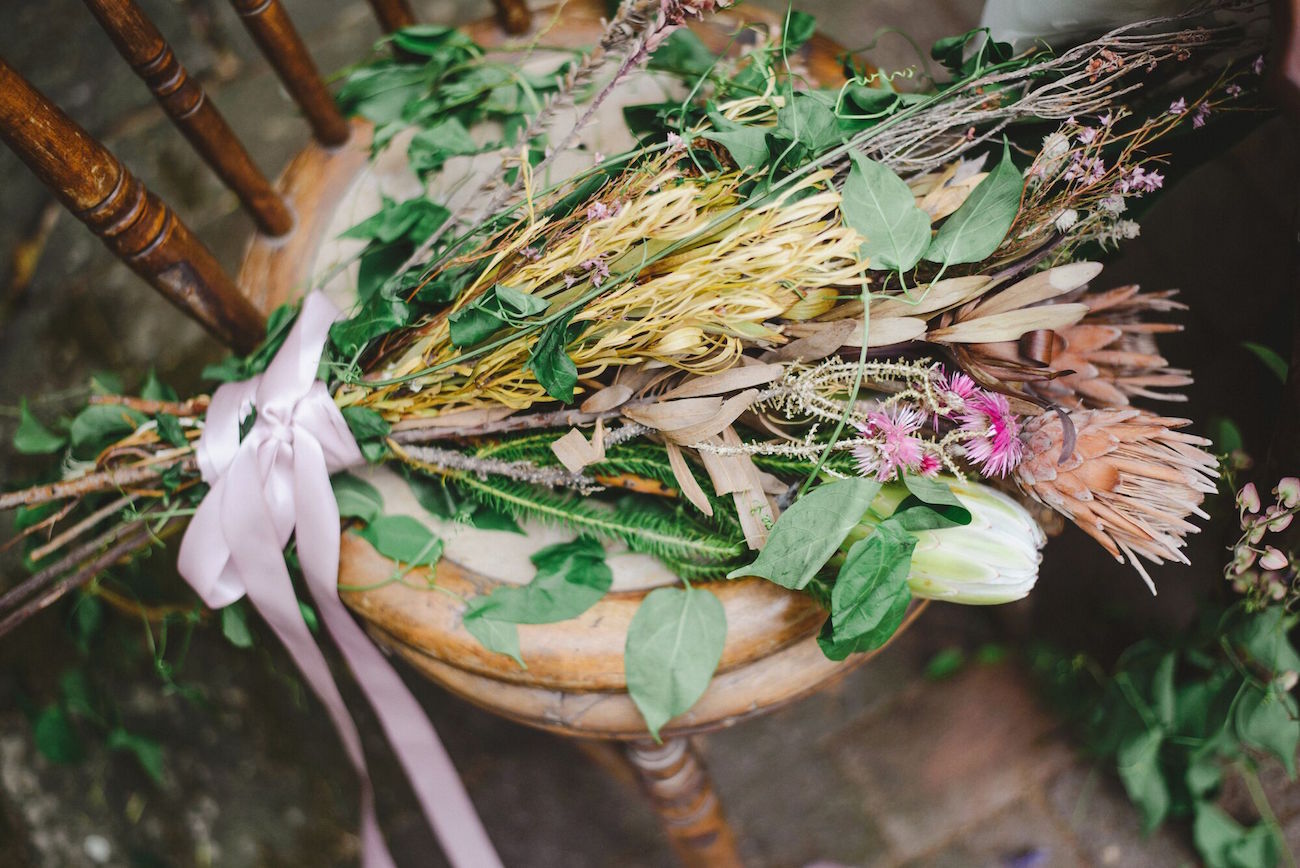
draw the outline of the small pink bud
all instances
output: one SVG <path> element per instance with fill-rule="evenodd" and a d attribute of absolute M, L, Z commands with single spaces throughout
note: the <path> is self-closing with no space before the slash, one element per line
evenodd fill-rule
<path fill-rule="evenodd" d="M 1296 477 L 1287 477 L 1282 479 L 1274 490 L 1274 492 L 1279 498 L 1284 506 L 1289 508 L 1297 505 L 1300 501 L 1300 478 Z"/>
<path fill-rule="evenodd" d="M 1237 505 L 1241 508 L 1252 514 L 1256 513 L 1260 510 L 1261 503 L 1254 483 L 1248 483 L 1238 491 L 1236 499 Z"/>
<path fill-rule="evenodd" d="M 1289 562 L 1287 556 L 1277 549 L 1271 546 L 1266 546 L 1264 555 L 1258 560 L 1261 567 L 1267 570 L 1280 570 L 1286 568 Z"/>

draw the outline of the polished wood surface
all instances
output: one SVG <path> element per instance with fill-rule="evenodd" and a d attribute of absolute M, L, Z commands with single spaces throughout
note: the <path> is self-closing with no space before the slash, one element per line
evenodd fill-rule
<path fill-rule="evenodd" d="M 407 0 L 368 0 L 384 32 L 388 33 L 416 23 L 416 18 Z"/>
<path fill-rule="evenodd" d="M 230 0 L 254 40 L 304 114 L 317 141 L 328 146 L 342 145 L 346 140 L 350 129 L 338 109 L 306 47 L 279 0 Z"/>
<path fill-rule="evenodd" d="M 372 126 L 361 118 L 350 121 L 352 133 L 344 145 L 332 149 L 314 141 L 296 155 L 277 183 L 277 189 L 291 205 L 298 219 L 294 232 L 285 238 L 271 238 L 258 234 L 251 237 L 236 281 L 241 291 L 264 316 L 280 305 L 297 300 L 312 286 L 317 256 L 321 247 L 329 237 L 329 228 L 335 212 L 369 161 Z"/>
<path fill-rule="evenodd" d="M 263 318 L 239 292 L 212 255 L 171 210 L 128 171 L 115 156 L 41 94 L 4 61 L 0 59 L 0 136 L 76 217 L 88 226 L 123 262 L 223 342 L 246 351 L 263 335 Z"/>
<path fill-rule="evenodd" d="M 718 798 L 703 762 L 687 738 L 675 738 L 659 744 L 650 741 L 631 743 L 626 750 L 627 758 L 638 774 L 642 788 L 656 811 L 666 834 L 683 865 L 689 868 L 741 868 L 742 864 L 734 833 L 726 821 Z"/>
<path fill-rule="evenodd" d="M 195 79 L 190 76 L 158 29 L 141 11 L 135 0 L 83 0 L 122 55 L 144 81 L 168 115 L 198 153 L 238 197 L 263 232 L 273 236 L 284 235 L 293 227 L 293 218 L 288 208 L 253 162 L 243 146 Z"/>

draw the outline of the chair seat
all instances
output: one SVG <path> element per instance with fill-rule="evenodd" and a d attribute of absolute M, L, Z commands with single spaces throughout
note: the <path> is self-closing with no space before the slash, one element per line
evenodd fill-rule
<path fill-rule="evenodd" d="M 608 546 L 616 584 L 607 596 L 581 616 L 561 623 L 519 626 L 520 649 L 527 668 L 486 649 L 462 627 L 462 599 L 532 578 L 527 555 L 566 536 L 526 525 L 527 536 L 441 524 L 415 505 L 399 476 L 382 468 L 361 471 L 384 493 L 387 512 L 403 512 L 421 519 L 448 542 L 444 556 L 434 569 L 411 571 L 402 582 L 386 582 L 398 568 L 355 534 L 343 535 L 339 579 L 343 598 L 380 643 L 397 652 L 429 678 L 477 705 L 522 723 L 575 736 L 617 739 L 646 738 L 644 724 L 627 691 L 622 658 L 628 625 L 645 594 L 677 580 L 653 559 Z M 421 193 L 421 185 L 403 164 L 404 145 L 397 141 L 371 163 L 369 124 L 353 120 L 353 137 L 337 150 L 311 144 L 293 160 L 277 184 L 293 206 L 298 225 L 285 242 L 255 237 L 242 266 L 238 283 L 264 312 L 297 297 L 320 275 L 357 252 L 360 242 L 339 241 L 338 233 L 372 214 L 381 194 L 402 200 Z M 697 704 L 662 730 L 669 737 L 728 725 L 804 696 L 867 661 L 870 655 L 860 653 L 839 664 L 825 659 L 815 640 L 826 613 L 811 599 L 757 578 L 710 584 L 727 611 L 728 636 L 716 677 Z M 546 34 L 544 44 L 566 49 L 590 44 L 600 35 L 601 0 L 573 0 Z M 621 122 L 621 105 L 662 98 L 662 89 L 618 95 L 604 108 L 610 122 L 593 124 L 583 135 L 588 151 L 617 152 L 632 143 Z M 720 14 L 696 30 L 711 48 L 720 49 L 743 21 L 776 24 L 780 18 L 764 10 L 747 8 Z M 810 77 L 832 82 L 839 75 L 838 46 L 818 36 L 800 50 Z M 324 289 L 343 302 L 356 282 L 356 265 L 334 276 Z M 501 33 L 490 21 L 466 28 L 482 45 L 500 45 Z M 449 164 L 443 176 L 458 178 L 478 167 L 470 157 L 462 167 Z M 542 11 L 534 19 L 545 29 L 552 16 Z M 451 594 L 427 590 L 430 580 Z M 481 157 L 491 169 L 496 157 Z"/>

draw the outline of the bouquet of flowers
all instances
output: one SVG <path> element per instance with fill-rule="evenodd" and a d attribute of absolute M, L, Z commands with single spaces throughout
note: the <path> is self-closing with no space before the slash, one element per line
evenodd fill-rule
<path fill-rule="evenodd" d="M 286 442 L 302 406 L 322 414 L 322 468 L 367 462 L 397 466 L 430 510 L 493 529 L 557 524 L 573 538 L 536 553 L 533 582 L 464 600 L 463 625 L 490 650 L 519 657 L 515 625 L 571 619 L 599 600 L 612 584 L 606 545 L 652 554 L 682 581 L 648 594 L 628 631 L 626 680 L 652 734 L 702 695 L 721 655 L 727 624 L 711 583 L 754 575 L 817 599 L 828 611 L 819 644 L 832 660 L 881 647 L 900 626 L 914 597 L 989 605 L 1023 598 L 1033 587 L 1046 530 L 1070 520 L 1154 587 L 1142 562 L 1179 561 L 1204 495 L 1215 491 L 1217 461 L 1185 420 L 1152 410 L 1192 381 L 1160 355 L 1157 336 L 1177 329 L 1174 292 L 1103 287 L 1098 257 L 1138 231 L 1125 212 L 1163 185 L 1164 144 L 1249 105 L 1258 77 L 1257 5 L 1129 25 L 1067 51 L 1014 51 L 979 30 L 936 43 L 931 55 L 947 77 L 870 71 L 846 56 L 840 81 L 811 81 L 795 54 L 814 31 L 809 17 L 790 12 L 781 27 L 752 29 L 727 52 L 713 53 L 682 24 L 725 3 L 625 0 L 595 48 L 549 73 L 497 59 L 454 30 L 420 26 L 393 37 L 403 54 L 352 69 L 339 100 L 374 124 L 376 152 L 403 144 L 416 172 L 437 179 L 460 157 L 499 154 L 499 169 L 459 193 L 456 210 L 425 195 L 384 206 L 346 234 L 363 242 L 355 302 L 336 322 L 317 296 L 275 312 L 260 348 L 209 371 L 229 385 L 183 402 L 154 382 L 140 397 L 102 395 L 57 431 L 24 414 L 19 449 L 64 455 L 53 482 L 0 496 L 0 510 L 15 507 L 34 575 L 0 597 L 0 633 L 128 555 L 154 545 L 189 516 L 218 512 L 223 470 L 243 444 Z M 382 514 L 381 500 L 362 478 L 337 474 L 332 489 L 343 522 L 403 568 L 436 566 L 443 544 L 431 530 Z M 644 74 L 669 82 L 667 99 L 623 111 L 637 145 L 564 174 L 556 168 L 610 95 Z M 286 406 L 262 401 L 281 364 L 302 382 Z M 689 629 L 692 654 L 665 654 L 659 634 Z M 221 600 L 215 573 L 203 598 Z M 300 525 L 295 558 L 308 556 Z"/>

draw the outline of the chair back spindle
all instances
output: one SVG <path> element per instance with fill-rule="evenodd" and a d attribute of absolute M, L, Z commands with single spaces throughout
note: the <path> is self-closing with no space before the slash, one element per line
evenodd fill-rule
<path fill-rule="evenodd" d="M 86 224 L 128 266 L 220 340 L 242 350 L 252 349 L 263 333 L 263 318 L 246 298 L 241 295 L 210 252 L 159 198 L 149 191 L 106 149 L 0 58 L 0 136 L 80 221 Z"/>
<path fill-rule="evenodd" d="M 496 10 L 497 20 L 502 29 L 509 35 L 519 35 L 528 31 L 531 26 L 532 15 L 525 0 L 492 0 Z"/>
<path fill-rule="evenodd" d="M 304 113 L 317 141 L 326 146 L 342 145 L 349 136 L 350 128 L 338 109 L 304 43 L 278 0 L 230 0 L 250 34 L 287 89 Z"/>
<path fill-rule="evenodd" d="M 135 0 L 83 0 L 122 55 L 144 81 L 168 115 L 194 148 L 229 188 L 235 192 L 263 232 L 272 236 L 284 235 L 293 227 L 293 218 L 289 208 L 260 171 L 202 88 L 188 73 L 157 28 L 141 11 Z"/>
<path fill-rule="evenodd" d="M 414 14 L 407 0 L 368 0 L 384 32 L 388 33 L 417 23 Z"/>

